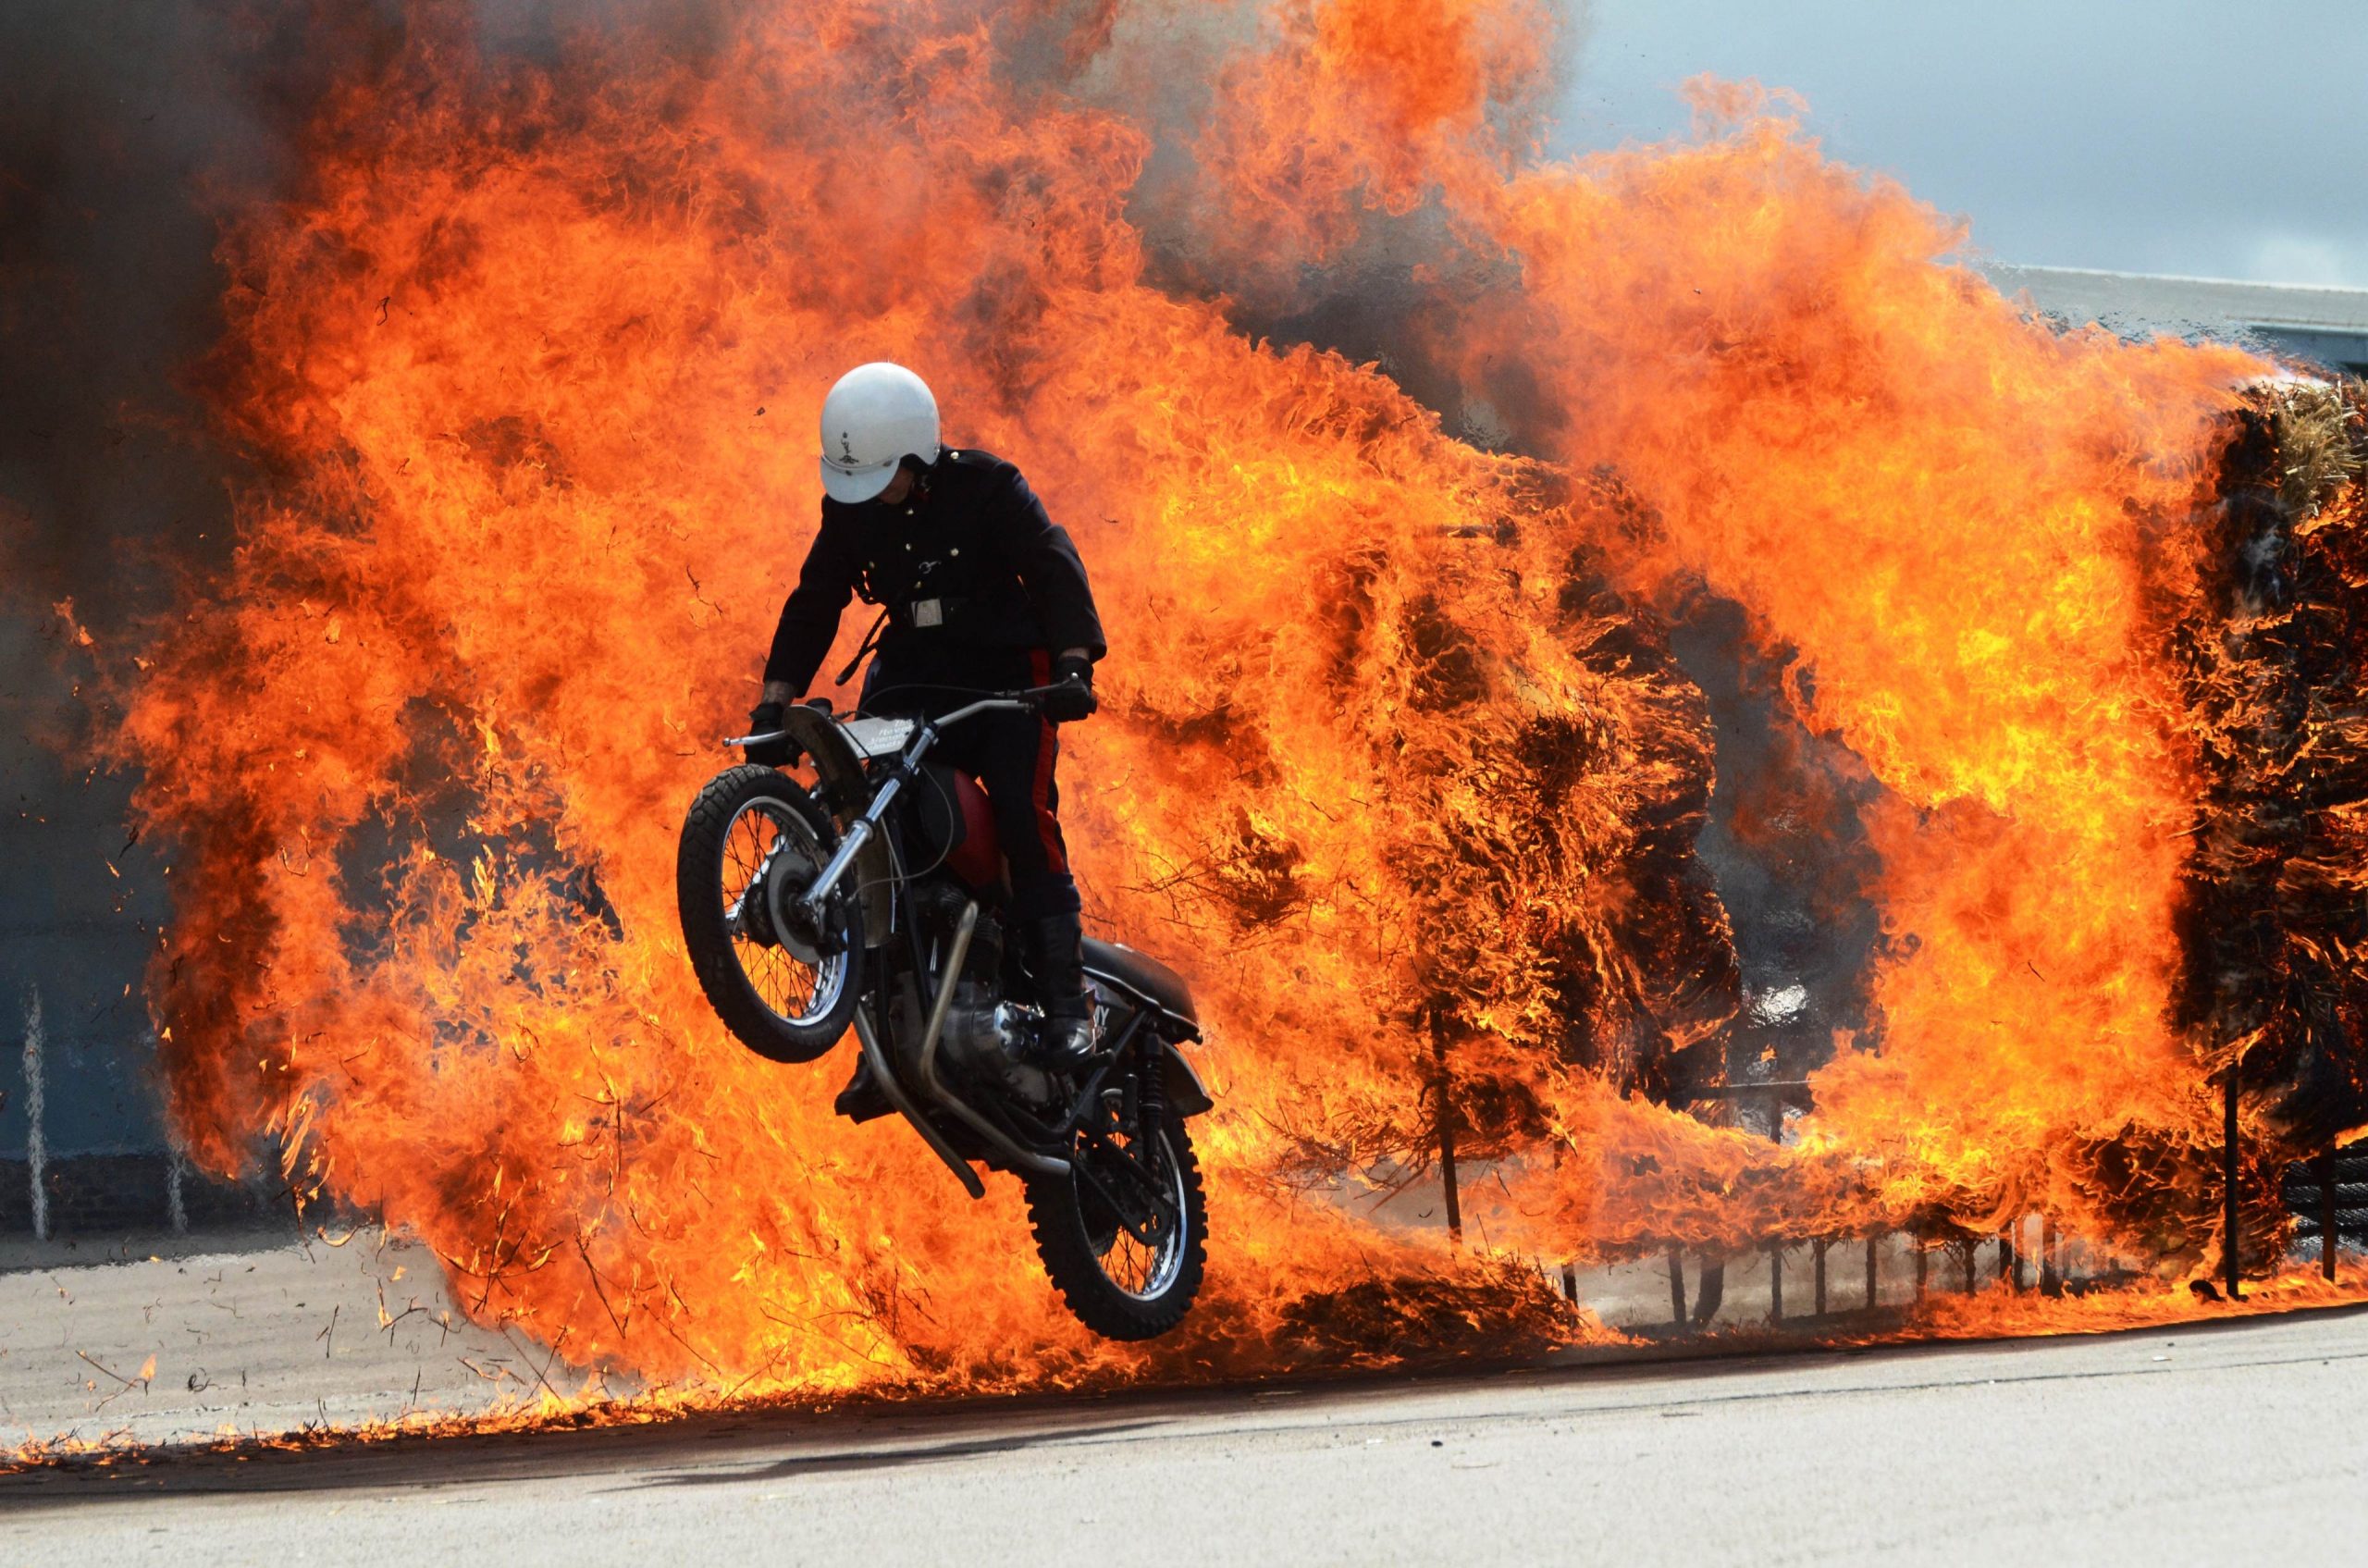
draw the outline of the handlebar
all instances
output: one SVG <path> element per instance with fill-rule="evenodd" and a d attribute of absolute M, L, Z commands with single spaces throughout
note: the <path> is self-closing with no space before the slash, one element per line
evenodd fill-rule
<path fill-rule="evenodd" d="M 1060 683 L 995 694 L 984 698 L 928 722 L 932 728 L 941 729 L 985 711 L 1012 711 L 1033 712 L 1039 710 L 1042 698 L 1063 688 Z"/>
<path fill-rule="evenodd" d="M 1013 691 L 990 694 L 949 712 L 923 722 L 931 729 L 941 729 L 987 711 L 1037 711 L 1043 697 L 1062 688 L 1059 683 Z M 786 728 L 767 733 L 725 738 L 722 743 L 724 747 L 738 747 L 764 744 L 789 737 Z"/>

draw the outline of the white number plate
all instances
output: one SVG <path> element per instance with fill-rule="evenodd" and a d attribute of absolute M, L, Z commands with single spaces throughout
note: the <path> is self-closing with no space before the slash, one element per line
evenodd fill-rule
<path fill-rule="evenodd" d="M 859 718 L 845 721 L 841 726 L 861 757 L 872 759 L 900 752 L 910 739 L 916 728 L 915 722 L 907 719 Z"/>

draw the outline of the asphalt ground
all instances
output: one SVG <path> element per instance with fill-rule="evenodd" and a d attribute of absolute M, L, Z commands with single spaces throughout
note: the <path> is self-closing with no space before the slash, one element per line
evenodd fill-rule
<path fill-rule="evenodd" d="M 654 1559 L 762 1562 L 1568 1562 L 1645 1564 L 2029 1562 L 2359 1561 L 2368 1485 L 2368 1311 L 2335 1310 L 2103 1336 L 1622 1364 L 1554 1365 L 1188 1391 L 894 1405 L 697 1418 L 663 1426 L 340 1444 L 300 1452 L 154 1452 L 136 1462 L 0 1475 L 0 1561 L 56 1564 L 228 1562 L 646 1564 Z"/>
<path fill-rule="evenodd" d="M 469 1415 L 551 1389 L 574 1394 L 586 1378 L 522 1335 L 473 1325 L 427 1250 L 367 1226 L 328 1241 L 282 1224 L 277 1230 L 89 1241 L 0 1241 L 0 1450 L 23 1440 L 155 1443 L 387 1420 L 409 1414 Z M 1665 1263 L 1581 1268 L 1572 1278 L 1579 1298 L 1610 1325 L 1665 1333 L 1672 1312 Z M 1770 1315 L 1770 1258 L 1755 1252 L 1729 1262 L 1719 1328 L 1752 1332 Z M 1902 1239 L 1893 1239 L 1880 1268 L 1878 1304 L 1895 1313 L 1915 1298 L 1914 1268 Z M 1856 1244 L 1832 1258 L 1830 1304 L 1844 1315 L 1866 1308 L 1862 1249 Z M 1809 1249 L 1796 1246 L 1786 1261 L 1790 1328 L 1816 1306 Z M 1944 1266 L 1931 1278 L 1935 1290 L 1956 1290 L 1960 1281 Z M 1866 1335 L 1876 1324 L 1846 1321 L 1835 1327 Z M 1699 1290 L 1699 1264 L 1686 1265 L 1687 1284 Z"/>

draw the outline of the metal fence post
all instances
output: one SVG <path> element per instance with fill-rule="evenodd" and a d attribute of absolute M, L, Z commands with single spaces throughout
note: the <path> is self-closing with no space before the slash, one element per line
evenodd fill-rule
<path fill-rule="evenodd" d="M 177 1138 L 171 1142 L 166 1174 L 166 1190 L 167 1221 L 172 1233 L 177 1236 L 185 1236 L 189 1229 L 184 1187 L 189 1164 Z"/>
<path fill-rule="evenodd" d="M 1720 1084 L 1696 1088 L 1680 1096 L 1687 1102 L 1721 1101 L 1732 1105 L 1765 1100 L 1769 1108 L 1769 1137 L 1781 1145 L 1783 1138 L 1783 1114 L 1786 1097 L 1807 1094 L 1806 1080 Z M 1717 1315 L 1723 1300 L 1725 1255 L 1708 1252 L 1697 1253 L 1696 1289 L 1691 1321 L 1698 1327 L 1707 1325 Z M 1766 1243 L 1771 1276 L 1771 1318 L 1782 1318 L 1782 1240 Z M 1683 1298 L 1672 1248 L 1672 1305 L 1683 1315 Z M 1740 1126 L 1748 1119 L 1731 1112 L 1724 1124 Z"/>
<path fill-rule="evenodd" d="M 1770 1242 L 1768 1250 L 1770 1271 L 1770 1322 L 1781 1322 L 1784 1316 L 1782 1264 L 1784 1250 L 1783 1241 L 1780 1238 Z M 1783 1092 L 1782 1088 L 1771 1088 L 1768 1096 L 1769 1131 L 1771 1142 L 1782 1146 L 1783 1133 Z"/>
<path fill-rule="evenodd" d="M 1697 1262 L 1696 1292 L 1690 1319 L 1696 1327 L 1706 1327 L 1715 1319 L 1722 1304 L 1724 1278 L 1724 1258 L 1717 1254 L 1704 1254 Z"/>
<path fill-rule="evenodd" d="M 2322 1276 L 2330 1283 L 2337 1278 L 2339 1238 L 2338 1230 L 2337 1191 L 2337 1164 L 2333 1143 L 2314 1159 L 2319 1192 Z"/>
<path fill-rule="evenodd" d="M 1871 1311 L 1879 1305 L 1879 1237 L 1870 1236 L 1866 1240 L 1865 1257 L 1865 1293 L 1867 1308 Z"/>
<path fill-rule="evenodd" d="M 2224 1210 L 2223 1270 L 2226 1291 L 2230 1302 L 2241 1300 L 2241 1266 L 2240 1250 L 2238 1116 L 2240 1085 L 2240 1061 L 2232 1061 L 2227 1071 L 2224 1100 Z"/>
<path fill-rule="evenodd" d="M 1683 1256 L 1679 1249 L 1671 1246 L 1667 1253 L 1667 1266 L 1673 1322 L 1681 1327 L 1684 1325 L 1687 1317 Z"/>
<path fill-rule="evenodd" d="M 186 1236 L 189 1228 L 185 1190 L 189 1163 L 181 1137 L 167 1105 L 165 1120 L 167 1159 L 166 1177 L 166 1216 L 170 1231 L 177 1236 Z M 148 1049 L 152 1056 L 162 1043 L 153 1031 L 147 1035 Z"/>
<path fill-rule="evenodd" d="M 1446 1043 L 1439 1018 L 1435 1011 L 1430 1021 L 1437 1070 L 1436 1087 L 1438 1150 L 1443 1180 L 1444 1206 L 1451 1241 L 1461 1243 L 1462 1234 L 1453 1127 L 1455 1117 Z"/>
<path fill-rule="evenodd" d="M 41 1000 L 37 986 L 29 984 L 26 991 L 26 1031 L 23 1051 L 23 1072 L 26 1092 L 27 1147 L 31 1219 L 35 1240 L 46 1242 L 50 1234 L 48 1200 L 45 1183 L 45 1087 L 43 1075 L 45 1043 Z"/>

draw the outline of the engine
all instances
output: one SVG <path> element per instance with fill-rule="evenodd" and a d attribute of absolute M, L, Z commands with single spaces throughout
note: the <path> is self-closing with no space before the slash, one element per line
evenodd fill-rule
<path fill-rule="evenodd" d="M 942 1047 L 951 1059 L 971 1072 L 997 1072 L 1004 1064 L 1021 1061 L 1028 1053 L 1034 1034 L 1034 1013 L 1000 998 L 993 988 L 967 979 L 958 987 L 944 1031 Z"/>
<path fill-rule="evenodd" d="M 1001 1083 L 1033 1105 L 1049 1105 L 1059 1095 L 1049 1075 L 1030 1064 L 1039 1019 L 1036 1008 L 1005 1000 L 1004 930 L 1001 916 L 992 908 L 980 911 L 940 1041 L 941 1056 L 956 1073 L 972 1080 Z M 915 900 L 931 929 L 948 938 L 971 895 L 948 879 L 933 878 L 915 890 Z"/>

